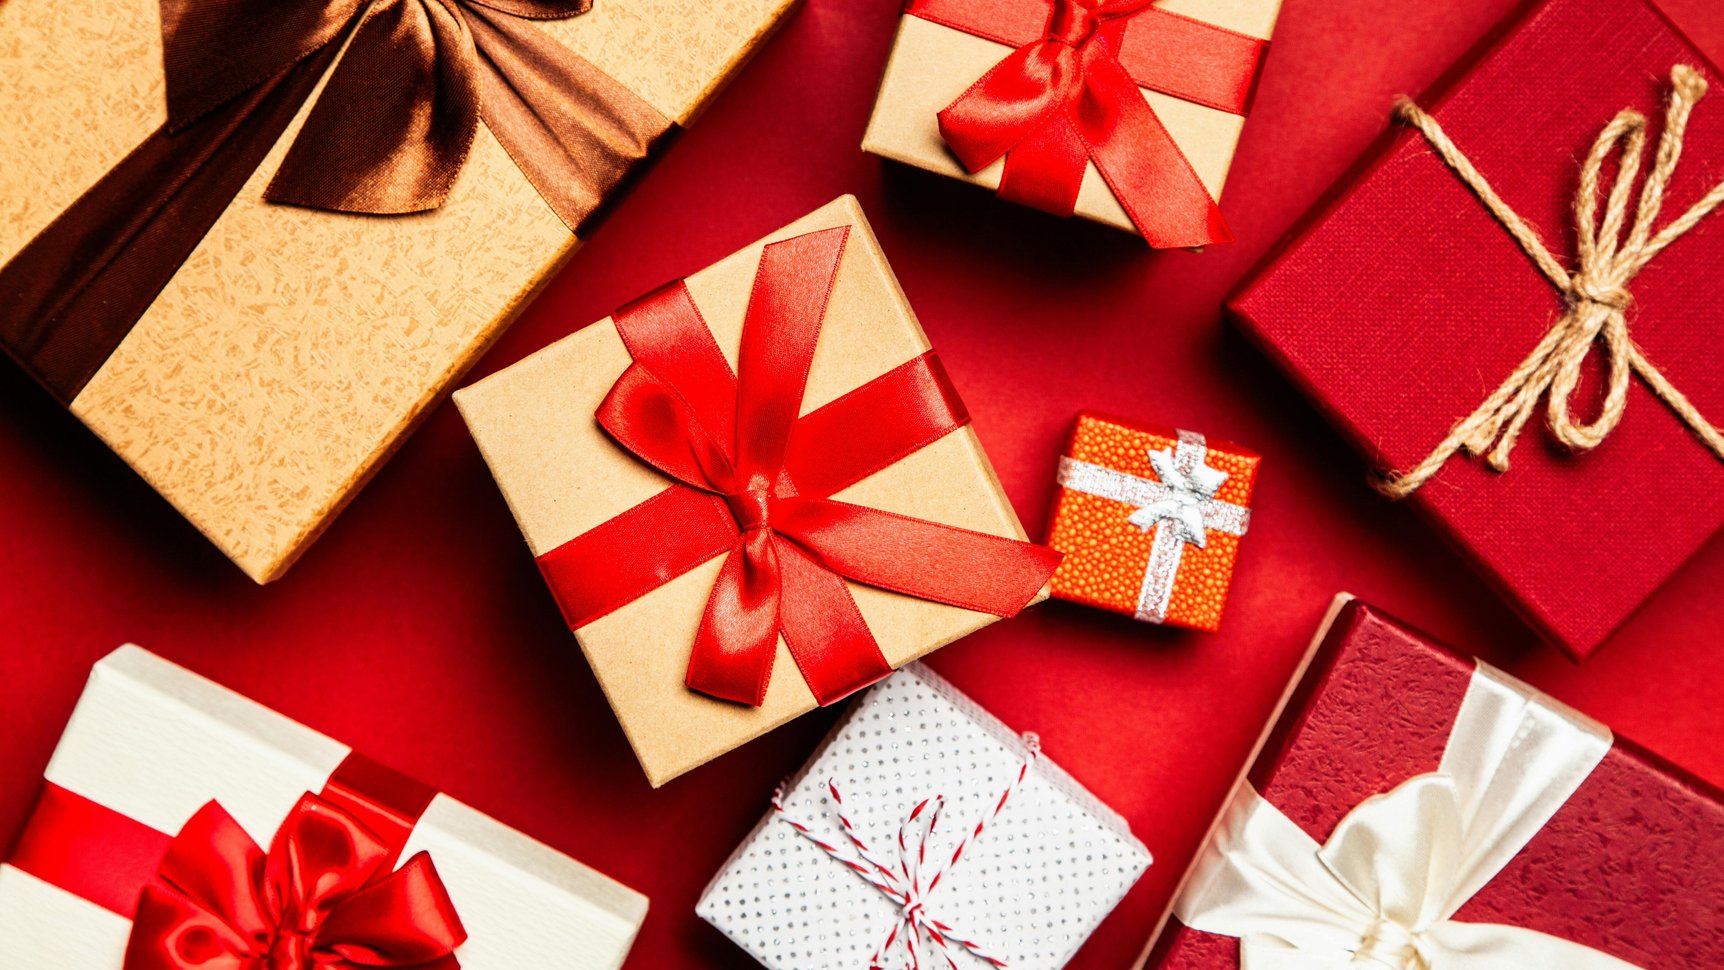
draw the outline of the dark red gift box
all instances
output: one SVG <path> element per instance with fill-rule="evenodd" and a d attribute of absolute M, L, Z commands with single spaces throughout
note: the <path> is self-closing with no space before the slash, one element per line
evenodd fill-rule
<path fill-rule="evenodd" d="M 1240 287 L 1228 304 L 1233 315 L 1381 470 L 1407 469 L 1420 461 L 1515 370 L 1563 311 L 1563 298 L 1498 221 L 1414 129 L 1397 125 Z M 1459 454 L 1409 500 L 1437 524 L 1544 635 L 1578 659 L 1587 656 L 1724 523 L 1724 464 L 1637 378 L 1631 378 L 1623 423 L 1592 452 L 1569 453 L 1544 426 L 1544 402 L 1519 438 L 1509 471 L 1500 475 L 1478 460 Z M 1431 90 L 1418 99 L 1505 200 L 1540 233 L 1551 252 L 1572 269 L 1576 246 L 1573 207 L 1581 160 L 1616 113 L 1631 106 L 1651 119 L 1651 141 L 1660 133 L 1673 65 L 1688 64 L 1716 83 L 1719 73 L 1663 14 L 1641 0 L 1546 0 L 1510 19 Z M 1716 296 L 1716 276 L 1724 260 L 1724 215 L 1713 215 L 1659 254 L 1629 284 L 1628 332 L 1650 359 L 1713 423 L 1724 419 L 1724 370 L 1716 362 L 1724 337 L 1724 305 Z M 1676 217 L 1724 177 L 1724 93 L 1714 93 L 1695 108 L 1658 227 Z M 1599 348 L 1594 348 L 1572 408 L 1578 420 L 1591 420 L 1603 398 Z"/>
<path fill-rule="evenodd" d="M 1724 967 L 1724 806 L 1724 794 L 1625 739 L 1615 738 L 1599 763 L 1523 849 L 1453 915 L 1458 922 L 1507 924 L 1550 934 L 1652 970 Z M 1438 767 L 1476 666 L 1366 604 L 1347 600 L 1338 605 L 1295 680 L 1244 778 L 1253 789 L 1319 844 L 1327 841 L 1345 815 L 1364 800 Z M 1240 939 L 1190 929 L 1171 915 L 1141 965 L 1158 970 L 1231 970 L 1240 966 Z"/>

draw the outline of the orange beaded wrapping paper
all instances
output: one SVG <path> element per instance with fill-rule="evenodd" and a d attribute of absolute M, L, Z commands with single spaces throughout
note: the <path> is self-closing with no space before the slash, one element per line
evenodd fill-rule
<path fill-rule="evenodd" d="M 1078 416 L 1061 461 L 1059 487 L 1053 503 L 1046 543 L 1066 555 L 1050 584 L 1053 596 L 1145 620 L 1212 632 L 1219 628 L 1242 534 L 1246 531 L 1259 456 L 1230 442 L 1206 441 L 1202 435 L 1173 429 L 1141 427 L 1085 411 Z"/>

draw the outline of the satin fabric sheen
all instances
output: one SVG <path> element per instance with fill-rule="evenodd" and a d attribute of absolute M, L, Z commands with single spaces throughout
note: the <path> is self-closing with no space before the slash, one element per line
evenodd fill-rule
<path fill-rule="evenodd" d="M 1174 912 L 1188 928 L 1240 938 L 1242 970 L 1333 970 L 1361 966 L 1403 970 L 1523 970 L 1530 967 L 1561 967 L 1567 970 L 1632 970 L 1633 965 L 1603 952 L 1551 935 L 1515 926 L 1455 921 L 1452 916 L 1512 860 L 1568 800 L 1611 748 L 1608 730 L 1481 663 L 1474 672 L 1436 772 L 1415 776 L 1389 792 L 1368 798 L 1344 817 L 1323 846 L 1243 782 L 1216 836 L 1202 852 Z"/>
<path fill-rule="evenodd" d="M 726 556 L 700 624 L 687 675 L 687 686 L 713 696 L 755 705 L 763 702 L 781 633 L 817 701 L 828 705 L 891 672 L 844 582 L 849 580 L 929 600 L 1009 617 L 1028 603 L 1048 580 L 1060 556 L 1044 547 L 833 500 L 826 497 L 968 423 L 968 416 L 933 353 L 916 358 L 805 416 L 799 416 L 805 383 L 849 230 L 839 227 L 765 246 L 744 325 L 738 373 L 733 375 L 686 288 L 679 282 L 616 312 L 615 324 L 634 361 L 601 404 L 597 420 L 620 446 L 680 483 L 540 557 L 540 566 L 572 627 L 578 628 L 715 557 Z"/>
<path fill-rule="evenodd" d="M 671 122 L 637 95 L 525 21 L 570 18 L 588 10 L 591 0 L 332 0 L 277 4 L 254 0 L 161 0 L 168 121 L 0 269 L 0 345 L 67 405 L 105 362 L 239 191 L 327 72 L 329 79 L 265 193 L 272 202 L 363 214 L 405 214 L 441 207 L 464 164 L 481 119 L 572 233 L 594 216 L 605 197 L 673 127 Z"/>
<path fill-rule="evenodd" d="M 911 0 L 907 13 L 1016 48 L 938 115 L 941 134 L 966 168 L 973 173 L 1005 156 L 1001 196 L 1061 215 L 1072 214 L 1087 165 L 1092 160 L 1137 229 L 1156 248 L 1195 247 L 1233 239 L 1217 204 L 1138 89 L 1147 88 L 1235 114 L 1246 114 L 1267 42 L 1153 7 L 1153 0 L 1052 0 L 1051 6 L 1019 0 Z"/>
<path fill-rule="evenodd" d="M 128 970 L 361 970 L 367 968 L 458 970 L 454 952 L 467 936 L 429 856 L 421 851 L 397 870 L 399 852 L 432 794 L 429 789 L 357 755 L 350 755 L 319 794 L 306 793 L 291 811 L 265 853 L 216 801 L 204 805 L 174 837 L 49 783 L 10 864 L 133 921 L 124 967 Z"/>

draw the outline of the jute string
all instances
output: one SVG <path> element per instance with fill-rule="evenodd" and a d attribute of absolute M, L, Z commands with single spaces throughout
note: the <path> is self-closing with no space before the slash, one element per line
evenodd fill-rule
<path fill-rule="evenodd" d="M 1577 268 L 1572 273 L 1550 253 L 1536 230 L 1508 206 L 1435 120 L 1406 97 L 1395 103 L 1395 118 L 1417 128 L 1449 167 L 1470 187 L 1565 299 L 1565 309 L 1531 353 L 1479 407 L 1456 424 L 1442 443 L 1412 469 L 1386 475 L 1376 486 L 1392 498 L 1404 498 L 1431 479 L 1456 452 L 1481 456 L 1498 472 L 1508 471 L 1510 452 L 1541 397 L 1548 395 L 1548 422 L 1557 440 L 1578 451 L 1596 447 L 1619 425 L 1625 408 L 1630 372 L 1636 374 L 1723 460 L 1724 436 L 1646 357 L 1628 334 L 1627 311 L 1633 300 L 1626 286 L 1650 260 L 1724 202 L 1724 182 L 1720 182 L 1686 212 L 1654 233 L 1653 228 L 1678 161 L 1691 111 L 1708 86 L 1696 70 L 1677 64 L 1671 71 L 1672 90 L 1654 164 L 1643 184 L 1626 241 L 1620 238 L 1647 139 L 1647 119 L 1639 112 L 1625 108 L 1600 132 L 1583 164 L 1573 206 L 1578 246 Z M 1578 383 L 1583 362 L 1595 345 L 1601 345 L 1607 369 L 1606 391 L 1599 415 L 1591 422 L 1576 421 L 1569 401 Z M 1620 146 L 1620 164 L 1606 199 L 1602 224 L 1595 217 L 1603 162 Z"/>

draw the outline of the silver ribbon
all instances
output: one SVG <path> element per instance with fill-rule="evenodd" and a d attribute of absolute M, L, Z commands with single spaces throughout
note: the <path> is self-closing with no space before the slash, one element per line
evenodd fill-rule
<path fill-rule="evenodd" d="M 1060 486 L 1137 507 L 1127 520 L 1145 533 L 1156 529 L 1135 613 L 1139 620 L 1157 623 L 1164 622 L 1186 544 L 1205 548 L 1209 529 L 1237 536 L 1245 534 L 1249 524 L 1250 509 L 1214 498 L 1229 474 L 1206 464 L 1207 447 L 1204 435 L 1179 429 L 1176 448 L 1147 451 L 1157 482 L 1114 469 L 1062 456 L 1058 476 Z"/>
<path fill-rule="evenodd" d="M 1413 777 L 1391 791 L 1366 799 L 1345 816 L 1322 846 L 1243 781 L 1221 825 L 1200 856 L 1174 911 L 1192 929 L 1240 938 L 1242 970 L 1339 970 L 1363 967 L 1396 970 L 1634 970 L 1632 964 L 1580 944 L 1518 926 L 1456 921 L 1454 914 L 1507 865 L 1575 792 L 1612 746 L 1609 730 L 1482 663 L 1475 670 L 1437 772 Z"/>

